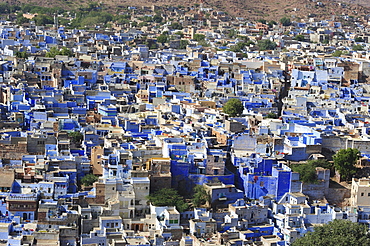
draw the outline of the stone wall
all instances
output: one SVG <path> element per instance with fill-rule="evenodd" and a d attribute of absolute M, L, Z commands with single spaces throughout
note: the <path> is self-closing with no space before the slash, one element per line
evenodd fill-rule
<path fill-rule="evenodd" d="M 11 145 L 1 144 L 0 145 L 0 157 L 1 159 L 16 160 L 21 160 L 23 155 L 27 155 L 28 154 L 27 149 L 27 145 L 24 141 L 24 143 L 20 143 L 17 145 L 9 144 Z"/>
<path fill-rule="evenodd" d="M 335 204 L 345 206 L 345 200 L 350 198 L 351 194 L 351 190 L 346 188 L 330 188 L 325 192 L 325 196 L 327 200 L 330 204 Z"/>

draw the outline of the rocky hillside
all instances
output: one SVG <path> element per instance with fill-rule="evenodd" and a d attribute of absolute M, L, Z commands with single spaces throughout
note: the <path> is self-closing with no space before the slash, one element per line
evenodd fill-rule
<path fill-rule="evenodd" d="M 205 7 L 210 7 L 216 10 L 224 11 L 233 16 L 244 17 L 251 19 L 256 19 L 277 20 L 284 16 L 294 19 L 304 18 L 308 16 L 316 16 L 320 18 L 329 18 L 333 15 L 337 15 L 362 16 L 370 14 L 370 1 L 366 0 L 344 0 L 340 1 L 330 0 L 246 0 L 193 0 L 101 0 L 96 2 L 100 2 L 115 12 L 119 7 L 136 6 L 150 6 L 154 5 L 161 6 L 184 6 L 186 7 L 197 6 L 201 4 Z M 72 0 L 0 0 L 0 2 L 5 2 L 11 4 L 19 4 L 26 3 L 44 6 L 57 6 L 69 9 L 77 8 L 95 2 L 90 0 L 82 0 L 78 1 Z"/>

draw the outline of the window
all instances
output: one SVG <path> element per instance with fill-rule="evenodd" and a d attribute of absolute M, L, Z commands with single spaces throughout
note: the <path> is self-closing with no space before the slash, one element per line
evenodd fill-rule
<path fill-rule="evenodd" d="M 364 196 L 364 193 L 361 193 L 361 196 Z"/>

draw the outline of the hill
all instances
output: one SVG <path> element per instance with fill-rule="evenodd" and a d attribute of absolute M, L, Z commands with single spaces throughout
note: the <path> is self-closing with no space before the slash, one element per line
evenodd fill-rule
<path fill-rule="evenodd" d="M 149 7 L 154 5 L 159 6 L 174 6 L 193 7 L 201 5 L 206 8 L 213 8 L 214 10 L 223 11 L 234 17 L 244 17 L 251 20 L 263 19 L 270 20 L 277 20 L 284 16 L 294 19 L 306 18 L 308 16 L 315 16 L 319 18 L 330 18 L 334 15 L 345 15 L 359 17 L 370 14 L 370 2 L 367 0 L 347 0 L 343 1 L 325 0 L 320 1 L 314 0 L 231 0 L 227 1 L 221 0 L 135 0 L 101 0 L 100 3 L 111 11 L 115 12 L 121 8 L 125 8 L 128 6 L 142 6 Z M 60 7 L 66 9 L 71 10 L 94 3 L 93 1 L 85 0 L 76 1 L 70 0 L 0 0 L 0 2 L 4 2 L 13 5 L 27 4 L 38 5 L 46 7 Z"/>

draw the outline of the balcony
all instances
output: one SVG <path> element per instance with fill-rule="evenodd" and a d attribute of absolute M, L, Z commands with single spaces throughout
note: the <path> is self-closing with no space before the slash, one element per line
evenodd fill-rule
<path fill-rule="evenodd" d="M 9 201 L 37 201 L 37 194 L 11 194 L 7 196 L 6 200 Z"/>

